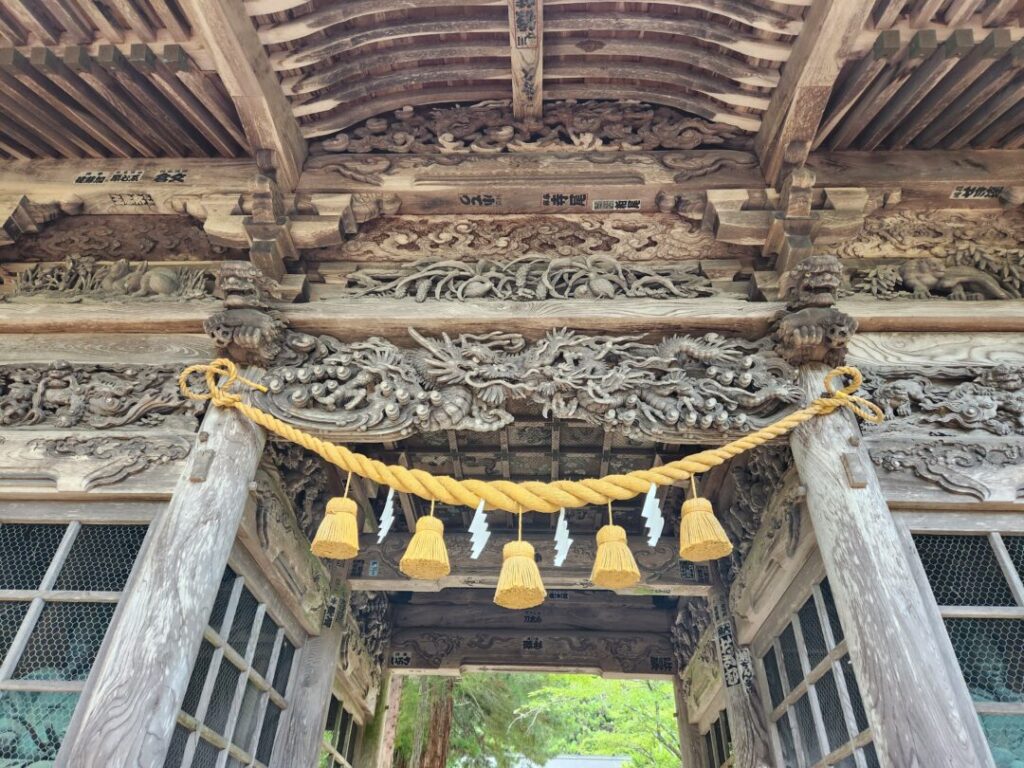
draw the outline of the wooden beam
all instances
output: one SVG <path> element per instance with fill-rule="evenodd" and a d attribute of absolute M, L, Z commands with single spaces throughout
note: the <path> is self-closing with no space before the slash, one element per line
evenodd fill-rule
<path fill-rule="evenodd" d="M 806 159 L 816 135 L 831 93 L 850 48 L 864 28 L 874 5 L 874 0 L 815 0 L 808 12 L 804 26 L 783 69 L 781 81 L 775 90 L 755 141 L 756 150 L 766 179 L 773 187 L 781 185 L 788 167 L 799 165 Z"/>
<path fill-rule="evenodd" d="M 513 111 L 516 119 L 533 122 L 541 119 L 543 110 L 543 11 L 544 3 L 540 0 L 508 0 L 509 23 L 513 92 Z"/>
<path fill-rule="evenodd" d="M 155 768 L 162 764 L 175 727 L 175 713 L 179 710 L 189 681 L 190 674 L 243 511 L 249 499 L 249 484 L 262 454 L 265 433 L 231 410 L 209 409 L 201 427 L 208 437 L 201 447 L 213 455 L 205 480 L 195 482 L 184 472 L 165 511 L 151 524 L 147 540 L 91 675 L 90 688 L 75 713 L 69 732 L 77 733 L 62 764 L 91 768 Z"/>
<path fill-rule="evenodd" d="M 855 419 L 844 413 L 818 418 L 797 428 L 790 441 L 794 460 L 806 490 L 806 503 L 843 628 L 877 751 L 882 765 L 989 765 L 985 738 L 954 656 L 944 649 L 930 623 L 926 597 L 915 582 L 913 569 L 883 495 Z M 824 366 L 810 365 L 803 368 L 800 381 L 809 398 L 821 391 Z M 851 453 L 865 470 L 866 487 L 851 488 L 841 458 Z"/>
<path fill-rule="evenodd" d="M 255 28 L 246 14 L 241 0 L 183 0 L 182 6 L 193 27 L 202 37 L 211 51 L 219 74 L 235 105 L 253 153 L 263 149 L 272 151 L 278 182 L 286 192 L 296 189 L 306 153 L 306 145 L 296 120 L 275 76 L 271 70 L 267 55 L 259 41 Z"/>
<path fill-rule="evenodd" d="M 514 538 L 511 534 L 494 533 L 483 553 L 478 560 L 470 560 L 470 539 L 466 533 L 450 533 L 445 537 L 453 570 L 451 575 L 436 582 L 412 580 L 400 573 L 398 565 L 412 535 L 405 533 L 392 533 L 378 546 L 375 536 L 361 536 L 359 556 L 353 563 L 348 582 L 355 590 L 432 592 L 455 587 L 478 589 L 492 589 L 496 587 L 501 565 L 501 553 L 503 545 Z M 696 569 L 706 575 L 698 580 L 684 580 L 679 564 L 677 541 L 666 536 L 654 547 L 648 547 L 635 536 L 632 548 L 641 572 L 641 580 L 637 586 L 620 593 L 626 595 L 653 595 L 705 596 L 709 589 L 706 567 Z M 589 580 L 596 546 L 592 535 L 576 531 L 574 543 L 563 566 L 554 568 L 554 540 L 547 532 L 542 539 L 531 541 L 536 549 L 544 582 L 548 589 L 595 590 Z"/>

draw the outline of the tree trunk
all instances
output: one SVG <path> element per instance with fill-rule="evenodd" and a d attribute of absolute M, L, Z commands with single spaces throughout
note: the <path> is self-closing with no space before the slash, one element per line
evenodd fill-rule
<path fill-rule="evenodd" d="M 446 767 L 452 724 L 454 678 L 446 678 L 440 686 L 434 687 L 430 716 L 429 729 L 420 768 L 442 768 Z"/>

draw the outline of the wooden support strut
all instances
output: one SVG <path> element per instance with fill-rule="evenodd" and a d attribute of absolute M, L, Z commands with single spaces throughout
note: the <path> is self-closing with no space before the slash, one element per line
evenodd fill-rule
<path fill-rule="evenodd" d="M 513 111 L 516 119 L 530 121 L 540 120 L 543 110 L 543 0 L 508 0 L 513 94 Z"/>
<path fill-rule="evenodd" d="M 86 768 L 161 768 L 170 741 L 211 608 L 249 496 L 249 486 L 263 451 L 265 434 L 238 414 L 222 409 L 209 408 L 201 429 L 209 435 L 205 447 L 214 452 L 207 479 L 196 483 L 183 473 L 167 508 L 151 525 L 145 546 L 93 669 L 90 681 L 64 741 L 70 748 L 58 756 L 58 764 Z"/>
<path fill-rule="evenodd" d="M 793 433 L 790 443 L 797 468 L 807 492 L 806 503 L 846 637 L 878 756 L 883 766 L 925 765 L 935 767 L 992 766 L 981 728 L 963 679 L 956 670 L 956 662 L 945 657 L 942 644 L 931 631 L 925 599 L 915 581 L 913 571 L 863 444 L 854 447 L 865 469 L 866 487 L 850 488 L 841 455 L 851 451 L 851 438 L 859 438 L 859 428 L 848 416 L 833 414 L 800 426 Z M 808 397 L 821 392 L 824 368 L 809 364 L 801 369 L 801 383 Z"/>

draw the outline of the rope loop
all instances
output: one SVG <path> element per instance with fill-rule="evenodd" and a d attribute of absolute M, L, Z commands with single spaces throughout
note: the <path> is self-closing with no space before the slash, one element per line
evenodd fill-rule
<path fill-rule="evenodd" d="M 178 385 L 183 395 L 190 400 L 199 401 L 212 401 L 215 405 L 223 407 L 233 407 L 241 401 L 241 396 L 234 392 L 229 391 L 237 382 L 262 392 L 268 391 L 266 387 L 239 375 L 237 365 L 227 358 L 219 358 L 208 364 L 198 364 L 187 367 L 179 374 Z M 188 379 L 195 373 L 203 374 L 207 388 L 205 392 L 194 390 Z M 218 382 L 218 377 L 223 377 L 223 382 Z"/>
<path fill-rule="evenodd" d="M 863 376 L 857 368 L 850 366 L 841 366 L 833 369 L 826 374 L 824 381 L 825 390 L 834 401 L 837 407 L 846 407 L 863 420 L 877 424 L 885 420 L 884 413 L 879 406 L 867 399 L 853 394 L 858 391 L 863 383 Z M 845 377 L 849 379 L 849 383 L 839 389 L 836 388 L 836 380 Z"/>
<path fill-rule="evenodd" d="M 269 432 L 309 450 L 345 471 L 429 501 L 475 508 L 482 500 L 487 508 L 521 515 L 525 512 L 555 513 L 564 508 L 576 508 L 627 500 L 647 492 L 652 485 L 665 486 L 689 480 L 743 453 L 787 434 L 810 419 L 845 407 L 864 420 L 880 424 L 885 414 L 873 403 L 854 394 L 864 379 L 855 367 L 839 367 L 829 372 L 824 381 L 826 393 L 805 407 L 783 416 L 774 422 L 717 447 L 706 449 L 656 467 L 583 480 L 531 481 L 519 483 L 502 480 L 461 479 L 397 465 L 390 465 L 322 439 L 243 401 L 241 395 L 229 390 L 239 382 L 264 393 L 267 387 L 239 376 L 236 364 L 222 357 L 207 364 L 192 365 L 181 372 L 178 381 L 182 394 L 190 400 L 210 401 L 218 406 L 237 409 L 243 415 Z M 188 379 L 195 374 L 203 374 L 206 391 L 193 389 Z M 840 388 L 836 382 L 846 376 L 850 381 Z"/>

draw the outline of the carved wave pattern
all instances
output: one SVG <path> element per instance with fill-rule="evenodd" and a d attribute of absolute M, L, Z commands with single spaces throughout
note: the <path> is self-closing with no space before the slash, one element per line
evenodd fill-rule
<path fill-rule="evenodd" d="M 512 404 L 528 404 L 548 418 L 580 421 L 637 438 L 673 442 L 687 436 L 745 432 L 768 422 L 801 398 L 794 369 L 775 355 L 767 340 L 747 341 L 711 333 L 700 337 L 673 336 L 654 343 L 643 342 L 640 336 L 591 336 L 568 330 L 552 331 L 536 342 L 517 334 L 497 332 L 428 338 L 409 330 L 418 346 L 407 350 L 379 337 L 346 344 L 330 337 L 320 337 L 302 364 L 273 367 L 266 376 L 269 393 L 258 398 L 263 407 L 294 424 L 349 441 L 395 440 L 415 433 L 442 430 L 497 431 L 513 422 Z"/>

